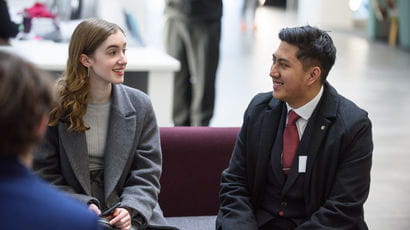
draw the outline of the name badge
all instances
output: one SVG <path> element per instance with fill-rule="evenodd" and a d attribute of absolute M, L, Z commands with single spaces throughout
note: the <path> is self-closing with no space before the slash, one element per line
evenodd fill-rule
<path fill-rule="evenodd" d="M 299 161 L 298 172 L 301 173 L 305 173 L 306 171 L 307 156 L 299 156 Z"/>

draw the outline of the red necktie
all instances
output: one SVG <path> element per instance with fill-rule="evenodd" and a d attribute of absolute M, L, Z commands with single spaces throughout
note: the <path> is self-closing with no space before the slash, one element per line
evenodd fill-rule
<path fill-rule="evenodd" d="M 296 122 L 300 117 L 300 116 L 296 114 L 293 110 L 291 110 L 288 115 L 288 121 L 283 134 L 283 170 L 286 175 L 288 174 L 292 166 L 293 160 L 297 149 L 299 144 L 299 137 Z"/>

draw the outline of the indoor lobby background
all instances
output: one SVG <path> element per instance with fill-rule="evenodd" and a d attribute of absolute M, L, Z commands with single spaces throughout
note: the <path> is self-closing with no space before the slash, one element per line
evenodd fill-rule
<path fill-rule="evenodd" d="M 272 54 L 279 44 L 278 33 L 281 28 L 307 24 L 317 26 L 328 31 L 334 40 L 337 50 L 336 63 L 329 75 L 328 80 L 341 94 L 352 100 L 368 112 L 373 125 L 374 148 L 371 187 L 369 197 L 365 205 L 365 215 L 369 229 L 382 230 L 386 229 L 403 230 L 410 229 L 410 81 L 410 15 L 410 0 L 393 1 L 399 6 L 395 14 L 399 19 L 398 33 L 392 35 L 390 17 L 380 22 L 380 15 L 374 6 L 374 0 L 363 1 L 364 5 L 357 11 L 351 11 L 357 1 L 339 0 L 299 0 L 287 1 L 287 7 L 269 6 L 259 6 L 256 12 L 256 28 L 244 31 L 240 25 L 240 13 L 242 0 L 223 0 L 224 8 L 222 22 L 222 34 L 220 59 L 217 76 L 215 113 L 210 126 L 227 127 L 240 126 L 245 108 L 255 94 L 272 90 L 272 82 L 269 76 Z M 124 0 L 116 1 L 100 0 L 101 17 L 122 24 L 121 11 L 124 7 L 134 16 L 137 23 L 140 42 L 134 41 L 135 45 L 143 45 L 163 51 L 163 0 Z M 8 0 L 10 10 L 15 13 L 25 7 L 32 5 L 36 1 L 24 0 Z M 110 4 L 120 7 L 117 12 Z M 388 39 L 397 35 L 393 42 Z"/>

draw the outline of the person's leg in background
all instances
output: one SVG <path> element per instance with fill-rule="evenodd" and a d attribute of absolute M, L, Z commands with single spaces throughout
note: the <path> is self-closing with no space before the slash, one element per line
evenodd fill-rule
<path fill-rule="evenodd" d="M 191 126 L 190 112 L 191 108 L 192 88 L 190 81 L 191 76 L 189 66 L 187 55 L 187 49 L 185 39 L 186 35 L 186 25 L 182 21 L 174 19 L 167 19 L 165 23 L 165 43 L 167 53 L 178 60 L 181 66 L 179 71 L 174 74 L 174 82 L 173 105 L 173 121 L 175 126 Z"/>
<path fill-rule="evenodd" d="M 242 32 L 246 32 L 248 28 L 249 28 L 256 31 L 257 27 L 255 20 L 255 16 L 256 10 L 259 5 L 259 0 L 243 0 L 243 4 L 241 10 L 241 30 Z"/>
<path fill-rule="evenodd" d="M 196 126 L 208 126 L 213 115 L 215 99 L 215 86 L 216 74 L 219 61 L 219 47 L 221 32 L 221 22 L 218 20 L 211 20 L 209 21 L 200 21 L 191 27 L 192 55 L 189 55 L 190 59 L 192 56 L 194 60 L 189 59 L 196 64 L 194 64 L 195 70 L 193 70 L 193 81 L 192 79 L 193 95 L 191 109 L 191 125 Z"/>
<path fill-rule="evenodd" d="M 241 25 L 241 31 L 244 32 L 247 30 L 247 14 L 249 6 L 248 7 L 249 3 L 249 0 L 244 0 L 242 1 L 241 14 L 240 12 L 241 16 L 241 22 L 240 27 Z"/>

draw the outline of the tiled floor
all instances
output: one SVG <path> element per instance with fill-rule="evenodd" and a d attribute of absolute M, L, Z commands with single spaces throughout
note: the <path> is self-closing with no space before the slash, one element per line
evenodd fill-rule
<path fill-rule="evenodd" d="M 374 141 L 375 147 L 374 152 L 371 189 L 369 197 L 365 207 L 365 215 L 370 229 L 379 230 L 391 229 L 400 230 L 410 229 L 410 106 L 410 53 L 399 49 L 390 47 L 382 42 L 375 42 L 367 40 L 364 33 L 353 31 L 330 29 L 338 51 L 336 63 L 330 73 L 328 79 L 336 88 L 341 93 L 368 111 L 373 124 Z M 218 74 L 216 109 L 211 126 L 240 126 L 244 110 L 252 97 L 259 92 L 270 91 L 272 87 L 268 73 L 271 62 L 271 55 L 279 43 L 277 35 L 280 28 L 295 25 L 295 15 L 276 8 L 260 8 L 257 13 L 258 30 L 254 33 L 241 33 L 239 26 L 239 7 L 234 3 L 238 0 L 224 0 L 223 37 L 221 44 L 221 59 Z"/>

